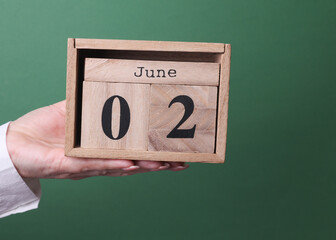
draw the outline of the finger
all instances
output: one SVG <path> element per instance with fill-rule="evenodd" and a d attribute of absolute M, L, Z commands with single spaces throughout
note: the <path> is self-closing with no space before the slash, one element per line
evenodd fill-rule
<path fill-rule="evenodd" d="M 131 171 L 125 172 L 126 171 L 117 173 L 109 172 L 104 176 L 129 176 L 141 173 L 153 172 L 152 171 L 151 169 L 147 169 L 141 168 L 137 170 L 136 170 L 129 172 Z"/>
<path fill-rule="evenodd" d="M 85 178 L 86 177 L 72 177 L 68 179 L 75 180 L 81 180 Z"/>
<path fill-rule="evenodd" d="M 139 167 L 141 166 L 133 165 L 131 166 L 126 168 L 122 168 L 123 171 L 128 172 L 133 172 L 141 168 Z"/>
<path fill-rule="evenodd" d="M 162 170 L 167 169 L 171 166 L 168 163 L 156 161 L 152 161 L 138 160 L 139 161 L 135 161 L 135 164 L 139 166 L 140 168 L 144 169 L 148 169 L 153 171 L 158 170 Z"/>
<path fill-rule="evenodd" d="M 125 169 L 129 168 L 135 164 L 132 161 L 128 160 L 121 160 L 101 159 L 77 158 L 64 156 L 62 160 L 60 161 L 59 166 L 59 172 L 78 173 L 90 171 L 95 171 L 121 169 Z"/>
<path fill-rule="evenodd" d="M 188 165 L 183 162 L 170 162 L 171 166 L 170 170 L 174 171 L 178 171 L 187 169 L 190 166 Z"/>
<path fill-rule="evenodd" d="M 108 170 L 104 170 L 96 171 L 98 170 L 94 170 L 92 171 L 87 171 L 79 173 L 69 174 L 68 178 L 78 180 L 76 179 L 81 179 L 90 177 L 101 176 L 105 176 L 110 175 L 121 176 L 119 175 L 125 172 L 121 170 L 112 170 L 106 171 Z"/>
<path fill-rule="evenodd" d="M 132 172 L 128 173 L 109 173 L 104 176 L 114 177 L 118 177 L 129 176 L 136 174 Z"/>
<path fill-rule="evenodd" d="M 96 171 L 92 171 L 84 174 L 75 174 L 70 177 L 72 179 L 76 179 L 74 180 L 81 179 L 90 177 L 101 176 L 107 176 L 118 177 L 134 175 L 136 173 L 132 172 L 128 172 L 118 171 L 113 172 L 103 171 L 104 172 Z"/>
<path fill-rule="evenodd" d="M 179 166 L 183 166 L 184 164 L 184 162 L 170 162 L 171 166 L 171 168 L 175 168 Z"/>
<path fill-rule="evenodd" d="M 104 170 L 92 170 L 84 171 L 79 173 L 75 173 L 61 176 L 63 178 L 83 178 L 97 176 L 125 176 L 132 175 L 136 173 L 142 173 L 151 171 L 148 169 L 142 169 L 138 166 L 131 166 L 131 167 L 124 169 Z"/>
<path fill-rule="evenodd" d="M 110 176 L 115 177 L 130 176 L 135 174 L 142 173 L 150 172 L 153 170 L 149 169 L 140 168 L 132 171 L 118 170 L 120 169 L 105 171 L 107 170 L 99 171 L 87 171 L 82 173 L 66 175 L 68 176 L 66 177 L 63 176 L 62 178 L 69 178 L 73 180 L 78 180 L 90 177 L 99 176 Z"/>

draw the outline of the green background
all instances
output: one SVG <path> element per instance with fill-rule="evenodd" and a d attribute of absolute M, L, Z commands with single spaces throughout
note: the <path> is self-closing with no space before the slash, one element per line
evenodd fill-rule
<path fill-rule="evenodd" d="M 79 181 L 63 180 L 42 180 L 42 197 L 39 209 L 0 219 L 0 239 L 7 239 L 168 239 L 336 239 L 336 173 L 336 107 L 336 1 L 318 1 L 222 0 L 212 1 L 168 0 L 118 1 L 104 0 L 56 0 L 0 0 L 0 116 L 1 124 L 14 119 L 33 109 L 65 99 L 66 70 L 66 46 L 68 37 L 90 38 L 215 42 L 232 43 L 232 53 L 227 151 L 225 164 L 194 164 L 186 171 L 153 173 L 117 178 L 97 177 Z"/>

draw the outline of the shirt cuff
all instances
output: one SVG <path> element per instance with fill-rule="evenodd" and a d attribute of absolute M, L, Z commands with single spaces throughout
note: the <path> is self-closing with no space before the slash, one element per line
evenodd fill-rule
<path fill-rule="evenodd" d="M 22 178 L 17 171 L 13 164 L 11 160 L 7 149 L 6 140 L 6 136 L 9 123 L 0 126 L 0 218 L 5 217 L 12 214 L 24 212 L 30 210 L 37 208 L 40 200 L 41 194 L 41 188 L 39 179 L 27 178 Z"/>

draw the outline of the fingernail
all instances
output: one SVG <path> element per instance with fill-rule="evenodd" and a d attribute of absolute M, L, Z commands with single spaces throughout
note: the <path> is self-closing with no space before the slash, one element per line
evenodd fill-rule
<path fill-rule="evenodd" d="M 175 168 L 171 170 L 173 170 L 178 171 L 187 169 L 189 166 L 190 165 L 186 165 L 184 166 L 178 166 Z"/>
<path fill-rule="evenodd" d="M 139 169 L 140 167 L 136 165 L 133 165 L 127 168 L 123 168 L 123 170 L 127 171 Z"/>
<path fill-rule="evenodd" d="M 163 163 L 165 164 L 161 166 L 157 169 L 162 170 L 167 169 L 171 166 L 170 165 L 169 163 Z"/>

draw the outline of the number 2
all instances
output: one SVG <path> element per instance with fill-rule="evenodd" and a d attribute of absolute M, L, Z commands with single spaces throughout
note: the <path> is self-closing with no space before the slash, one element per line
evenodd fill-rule
<path fill-rule="evenodd" d="M 188 96 L 184 95 L 180 95 L 180 96 L 175 97 L 170 103 L 168 107 L 170 108 L 173 104 L 179 102 L 183 104 L 185 109 L 184 115 L 180 121 L 175 127 L 167 136 L 167 138 L 194 138 L 195 128 L 196 130 L 196 124 L 190 129 L 177 129 L 190 117 L 194 110 L 194 104 L 192 99 Z"/>

